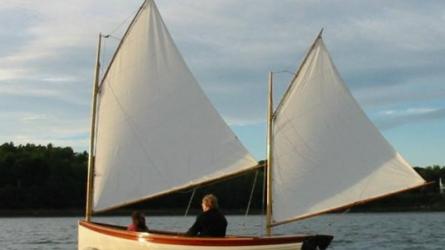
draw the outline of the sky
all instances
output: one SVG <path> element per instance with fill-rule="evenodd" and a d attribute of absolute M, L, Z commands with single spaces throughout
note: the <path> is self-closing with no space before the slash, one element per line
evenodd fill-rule
<path fill-rule="evenodd" d="M 401 0 L 397 1 L 295 0 L 157 0 L 157 5 L 172 36 L 194 75 L 218 111 L 257 160 L 265 159 L 265 121 L 267 78 L 269 71 L 296 71 L 303 57 L 320 29 L 324 28 L 323 38 L 336 66 L 352 93 L 371 120 L 388 141 L 414 166 L 445 165 L 445 28 L 445 1 Z M 0 142 L 46 144 L 51 143 L 56 146 L 69 146 L 80 152 L 88 149 L 88 142 L 92 81 L 98 33 L 112 34 L 104 43 L 103 66 L 108 60 L 127 26 L 143 0 L 1 0 L 0 7 Z M 283 73 L 275 77 L 276 101 L 280 98 L 291 78 L 291 74 Z"/>

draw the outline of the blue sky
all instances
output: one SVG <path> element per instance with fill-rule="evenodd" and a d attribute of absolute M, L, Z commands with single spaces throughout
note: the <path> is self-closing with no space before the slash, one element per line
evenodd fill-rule
<path fill-rule="evenodd" d="M 367 114 L 393 146 L 413 165 L 423 166 L 435 164 L 445 165 L 445 28 L 445 1 L 361 1 L 235 0 L 159 0 L 157 3 L 164 20 L 190 68 L 217 109 L 247 147 L 259 161 L 265 154 L 265 132 L 266 84 L 268 71 L 295 70 L 319 30 L 324 27 L 324 40 L 342 77 Z M 0 6 L 0 142 L 48 144 L 73 147 L 76 151 L 87 150 L 91 91 L 97 33 L 113 33 L 105 43 L 104 63 L 108 59 L 122 34 L 125 26 L 142 2 L 141 0 L 97 0 L 93 1 L 79 0 L 1 0 Z M 276 77 L 277 99 L 287 86 L 290 75 L 282 74 Z"/>

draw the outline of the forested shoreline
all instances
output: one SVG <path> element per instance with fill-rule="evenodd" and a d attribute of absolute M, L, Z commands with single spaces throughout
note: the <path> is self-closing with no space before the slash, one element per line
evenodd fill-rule
<path fill-rule="evenodd" d="M 88 154 L 87 152 L 75 153 L 71 147 L 56 147 L 51 144 L 45 146 L 32 144 L 18 145 L 11 143 L 4 143 L 0 147 L 0 216 L 15 216 L 82 215 L 85 204 L 85 194 Z M 251 213 L 261 213 L 263 209 L 263 171 L 260 169 L 228 180 L 197 188 L 191 207 L 191 213 L 196 212 L 200 206 L 200 197 L 207 193 L 215 193 L 219 197 L 222 208 L 231 213 L 244 213 L 252 194 Z M 436 166 L 414 167 L 417 172 L 428 181 L 435 181 L 436 183 L 420 189 L 411 191 L 353 208 L 352 211 L 445 211 L 445 195 L 440 194 L 437 182 L 439 178 L 445 179 L 445 166 Z M 184 214 L 192 194 L 192 190 L 186 190 L 113 212 L 113 214 L 126 214 L 133 209 L 141 209 L 148 210 L 161 214 Z"/>

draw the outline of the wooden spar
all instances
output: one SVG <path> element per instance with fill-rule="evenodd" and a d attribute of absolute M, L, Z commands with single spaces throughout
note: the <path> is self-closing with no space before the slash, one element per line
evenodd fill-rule
<path fill-rule="evenodd" d="M 266 167 L 267 165 L 266 172 L 266 192 L 267 196 L 266 215 L 266 234 L 271 236 L 272 214 L 272 178 L 271 174 L 272 160 L 272 149 L 271 145 L 272 137 L 272 127 L 273 105 L 273 88 L 272 84 L 273 78 L 273 72 L 269 72 L 268 91 L 268 99 L 267 122 L 267 126 L 268 130 L 267 135 L 267 146 Z"/>
<path fill-rule="evenodd" d="M 249 169 L 244 169 L 237 172 L 233 173 L 214 179 L 202 182 L 186 185 L 175 188 L 161 192 L 139 199 L 120 204 L 114 206 L 99 210 L 94 210 L 95 214 L 109 211 L 126 206 L 134 204 L 152 199 L 176 192 L 199 186 L 207 185 L 215 183 L 222 181 L 239 176 L 258 169 L 263 167 L 263 165 L 257 164 L 257 165 L 247 168 Z"/>
<path fill-rule="evenodd" d="M 322 38 L 323 28 L 322 28 L 314 41 L 306 54 L 296 73 L 295 72 L 294 76 L 290 82 L 290 83 L 280 102 L 275 110 L 274 116 L 277 112 L 278 112 L 282 105 L 288 97 L 290 93 L 290 91 L 294 84 L 293 83 L 295 80 L 299 75 L 308 58 L 315 46 L 318 40 Z"/>
<path fill-rule="evenodd" d="M 94 186 L 94 149 L 96 121 L 97 98 L 99 79 L 100 61 L 101 41 L 103 36 L 100 33 L 99 35 L 97 47 L 96 61 L 94 74 L 94 78 L 92 98 L 92 111 L 90 131 L 90 140 L 89 151 L 88 168 L 87 185 L 86 214 L 86 221 L 91 221 L 92 209 L 93 198 Z"/>
<path fill-rule="evenodd" d="M 435 182 L 424 182 L 424 183 L 408 188 L 390 193 L 370 198 L 369 198 L 365 200 L 357 201 L 343 206 L 327 209 L 316 213 L 303 215 L 297 217 L 282 221 L 273 223 L 270 227 L 273 227 L 285 224 L 292 222 L 317 216 L 331 212 L 333 212 L 348 209 L 355 206 L 360 205 L 391 196 L 401 193 L 424 187 L 432 184 Z"/>

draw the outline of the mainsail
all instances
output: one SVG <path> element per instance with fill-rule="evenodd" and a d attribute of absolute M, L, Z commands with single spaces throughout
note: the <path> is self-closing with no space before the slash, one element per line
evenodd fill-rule
<path fill-rule="evenodd" d="M 284 98 L 275 112 L 273 126 L 272 149 L 272 206 L 274 225 L 311 216 L 421 185 L 425 182 L 403 158 L 399 153 L 395 151 L 366 116 L 343 82 L 336 69 L 320 36 L 316 40 Z"/>
<path fill-rule="evenodd" d="M 236 137 L 208 100 L 182 58 L 165 26 L 153 1 L 149 0 L 144 3 L 122 41 L 103 79 L 98 96 L 97 135 L 95 150 L 94 211 L 100 211 L 138 201 L 168 192 L 226 176 L 255 167 L 257 163 Z"/>

